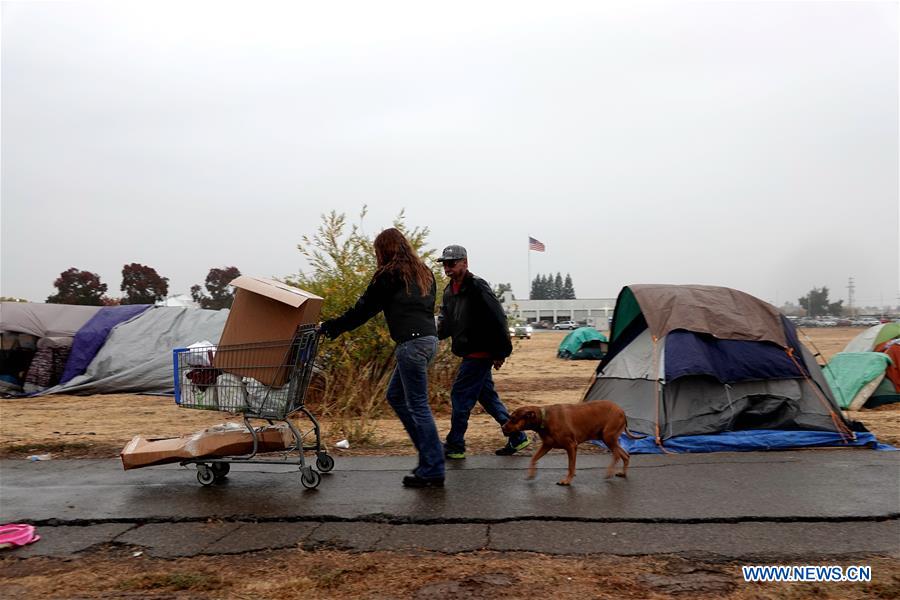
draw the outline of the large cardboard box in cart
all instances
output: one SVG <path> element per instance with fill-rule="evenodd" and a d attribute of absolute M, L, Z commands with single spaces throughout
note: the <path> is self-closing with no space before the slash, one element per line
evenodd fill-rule
<path fill-rule="evenodd" d="M 218 346 L 230 346 L 248 344 L 261 344 L 252 353 L 227 351 L 217 352 L 214 357 L 213 366 L 227 372 L 243 377 L 253 378 L 266 386 L 281 387 L 286 383 L 290 375 L 289 364 L 291 358 L 289 346 L 277 345 L 267 349 L 262 343 L 292 340 L 299 326 L 318 322 L 323 301 L 321 297 L 303 290 L 272 279 L 250 276 L 240 276 L 229 284 L 238 288 Z"/>

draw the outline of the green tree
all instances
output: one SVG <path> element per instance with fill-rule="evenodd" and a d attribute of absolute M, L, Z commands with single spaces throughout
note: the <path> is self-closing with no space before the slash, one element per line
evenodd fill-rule
<path fill-rule="evenodd" d="M 564 281 L 562 299 L 576 299 L 576 296 L 571 276 L 568 272 Z"/>
<path fill-rule="evenodd" d="M 225 308 L 230 308 L 233 302 L 235 292 L 228 284 L 242 274 L 237 267 L 211 268 L 205 280 L 205 285 L 208 295 L 203 292 L 200 285 L 193 285 L 190 290 L 192 299 L 205 309 L 219 310 Z"/>
<path fill-rule="evenodd" d="M 560 273 L 558 271 L 554 279 L 553 278 L 551 297 L 553 299 L 559 299 L 563 298 L 563 280 Z"/>
<path fill-rule="evenodd" d="M 544 278 L 540 273 L 532 280 L 531 287 L 530 299 L 537 300 L 546 299 L 546 284 Z"/>
<path fill-rule="evenodd" d="M 48 297 L 46 302 L 51 303 L 100 306 L 104 304 L 104 295 L 108 288 L 106 284 L 101 283 L 99 275 L 88 271 L 83 271 L 73 267 L 61 273 L 59 278 L 55 280 L 54 285 L 57 289 L 57 293 Z"/>
<path fill-rule="evenodd" d="M 829 302 L 829 289 L 824 286 L 820 288 L 812 288 L 805 296 L 798 299 L 799 305 L 806 310 L 808 316 L 841 315 L 843 307 L 843 299 L 833 303 Z"/>
<path fill-rule="evenodd" d="M 566 275 L 569 287 L 568 291 L 559 271 L 555 276 L 551 274 L 539 274 L 532 280 L 531 294 L 530 299 L 557 299 L 574 298 L 574 289 L 571 284 L 571 277 Z"/>
<path fill-rule="evenodd" d="M 121 304 L 153 304 L 167 296 L 168 290 L 168 278 L 161 277 L 154 268 L 137 263 L 123 265 L 122 274 L 122 282 L 120 289 L 124 294 L 121 300 Z"/>

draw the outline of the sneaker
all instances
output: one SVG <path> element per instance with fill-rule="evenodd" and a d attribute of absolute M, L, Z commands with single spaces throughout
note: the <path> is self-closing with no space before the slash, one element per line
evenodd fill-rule
<path fill-rule="evenodd" d="M 419 488 L 436 487 L 440 488 L 444 487 L 444 477 L 425 478 L 414 475 L 404 476 L 402 483 L 404 487 Z"/>
<path fill-rule="evenodd" d="M 455 460 L 460 460 L 466 458 L 465 450 L 451 447 L 445 445 L 444 452 L 445 458 Z"/>
<path fill-rule="evenodd" d="M 503 447 L 495 451 L 495 454 L 499 456 L 509 456 L 514 454 L 519 451 L 524 449 L 530 445 L 531 441 L 528 437 L 525 437 L 523 441 L 515 445 L 513 445 L 510 441 Z"/>

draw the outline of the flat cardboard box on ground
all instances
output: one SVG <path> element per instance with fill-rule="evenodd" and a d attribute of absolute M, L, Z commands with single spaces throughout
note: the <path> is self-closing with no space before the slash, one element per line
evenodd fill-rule
<path fill-rule="evenodd" d="M 134 437 L 119 454 L 125 470 L 155 465 L 177 462 L 187 459 L 207 457 L 212 458 L 247 455 L 253 450 L 253 436 L 245 426 L 228 426 L 212 427 L 195 433 L 175 438 L 149 439 L 139 436 Z M 294 443 L 293 435 L 286 424 L 256 428 L 258 441 L 257 452 L 275 452 L 293 447 Z"/>
<path fill-rule="evenodd" d="M 241 275 L 230 283 L 237 291 L 219 343 L 220 351 L 215 354 L 213 366 L 227 372 L 243 377 L 250 377 L 267 386 L 280 387 L 286 383 L 290 375 L 290 346 L 288 342 L 293 339 L 299 326 L 318 322 L 323 301 L 321 297 L 272 279 Z M 221 348 L 229 346 L 263 343 L 264 342 L 286 342 L 283 344 L 249 349 Z"/>

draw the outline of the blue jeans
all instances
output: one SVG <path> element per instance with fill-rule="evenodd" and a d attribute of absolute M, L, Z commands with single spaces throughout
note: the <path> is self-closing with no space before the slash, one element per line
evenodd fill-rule
<path fill-rule="evenodd" d="M 398 345 L 395 351 L 397 365 L 390 380 L 387 392 L 387 400 L 399 418 L 419 454 L 419 463 L 413 474 L 425 478 L 444 477 L 445 469 L 443 450 L 428 400 L 427 368 L 437 351 L 438 340 L 434 335 L 409 340 Z"/>
<path fill-rule="evenodd" d="M 469 416 L 476 403 L 480 403 L 487 413 L 495 419 L 501 426 L 509 420 L 509 412 L 500 399 L 495 389 L 491 371 L 493 364 L 492 359 L 480 359 L 464 358 L 454 381 L 451 392 L 451 402 L 452 406 L 451 427 L 446 439 L 447 448 L 459 451 L 465 451 L 465 434 L 467 429 Z M 517 445 L 526 439 L 526 434 L 518 432 L 510 436 L 509 444 Z"/>

